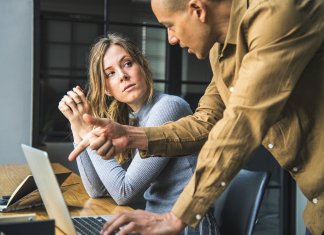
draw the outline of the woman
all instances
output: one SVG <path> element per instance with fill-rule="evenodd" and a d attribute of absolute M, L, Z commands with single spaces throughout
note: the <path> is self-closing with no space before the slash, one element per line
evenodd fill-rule
<path fill-rule="evenodd" d="M 152 76 L 146 59 L 135 45 L 128 40 L 110 33 L 107 38 L 100 39 L 93 47 L 90 54 L 89 79 L 89 90 L 86 97 L 80 87 L 74 88 L 65 95 L 58 106 L 60 110 L 70 122 L 75 145 L 79 143 L 85 135 L 94 128 L 86 125 L 82 119 L 83 113 L 88 113 L 100 118 L 109 118 L 122 124 L 130 124 L 142 126 L 157 126 L 169 121 L 174 121 L 191 113 L 189 105 L 182 99 L 178 97 L 154 92 Z M 99 197 L 109 195 L 120 205 L 126 205 L 131 203 L 145 191 L 144 196 L 146 203 L 146 210 L 158 213 L 164 213 L 169 211 L 193 173 L 196 163 L 196 155 L 174 158 L 165 158 L 153 157 L 146 159 L 142 159 L 136 150 L 128 150 L 109 160 L 102 159 L 97 153 L 102 154 L 100 148 L 96 153 L 88 147 L 77 159 L 77 163 L 84 186 L 91 197 Z M 183 234 L 217 234 L 217 230 L 213 216 L 209 212 L 196 229 L 186 227 Z M 124 167 L 125 163 L 129 164 L 128 168 Z"/>

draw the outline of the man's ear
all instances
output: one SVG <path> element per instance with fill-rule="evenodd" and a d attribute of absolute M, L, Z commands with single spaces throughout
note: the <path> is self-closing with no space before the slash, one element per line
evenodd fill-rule
<path fill-rule="evenodd" d="M 190 13 L 190 15 L 192 15 L 196 17 L 202 22 L 204 23 L 206 20 L 206 4 L 201 0 L 190 0 L 188 4 Z"/>

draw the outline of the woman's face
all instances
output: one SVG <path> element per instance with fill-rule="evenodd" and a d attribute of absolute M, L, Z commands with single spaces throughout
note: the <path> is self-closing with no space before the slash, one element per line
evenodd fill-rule
<path fill-rule="evenodd" d="M 108 96 L 113 96 L 117 100 L 121 102 L 125 103 L 134 111 L 138 111 L 145 101 L 147 94 L 148 89 L 144 75 L 145 76 L 139 64 L 135 63 L 129 54 L 121 47 L 117 45 L 111 45 L 104 56 L 104 71 L 106 75 L 106 92 Z"/>

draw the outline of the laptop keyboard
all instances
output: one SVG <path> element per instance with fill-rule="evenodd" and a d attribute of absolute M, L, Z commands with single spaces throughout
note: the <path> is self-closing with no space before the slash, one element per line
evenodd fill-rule
<path fill-rule="evenodd" d="M 78 234 L 85 235 L 96 235 L 100 234 L 102 227 L 106 221 L 104 218 L 100 217 L 74 217 L 76 218 L 72 218 L 73 223 L 76 229 Z"/>

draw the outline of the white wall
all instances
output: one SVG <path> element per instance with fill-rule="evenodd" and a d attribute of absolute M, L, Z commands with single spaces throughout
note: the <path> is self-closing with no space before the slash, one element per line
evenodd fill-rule
<path fill-rule="evenodd" d="M 33 0 L 0 0 L 0 80 L 1 84 L 0 101 L 0 164 L 7 163 L 25 163 L 20 146 L 20 143 L 31 144 L 32 128 L 32 91 L 33 69 Z"/>

